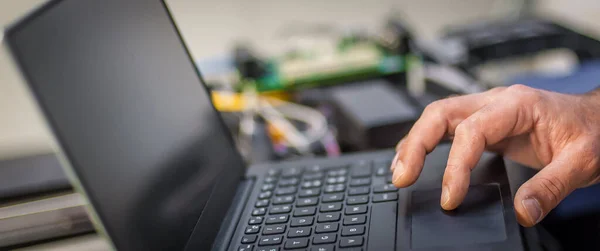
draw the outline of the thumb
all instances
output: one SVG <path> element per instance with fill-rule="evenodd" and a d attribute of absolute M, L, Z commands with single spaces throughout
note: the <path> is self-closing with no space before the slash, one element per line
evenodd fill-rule
<path fill-rule="evenodd" d="M 538 223 L 569 194 L 577 188 L 582 186 L 589 178 L 591 174 L 586 174 L 585 164 L 577 152 L 578 151 L 563 150 L 561 154 L 529 180 L 522 185 L 518 190 L 515 196 L 514 207 L 520 224 L 526 227 L 531 227 Z"/>

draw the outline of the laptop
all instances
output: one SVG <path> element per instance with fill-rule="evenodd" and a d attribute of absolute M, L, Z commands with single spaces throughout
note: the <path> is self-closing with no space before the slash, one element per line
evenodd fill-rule
<path fill-rule="evenodd" d="M 98 232 L 118 250 L 228 250 L 232 251 L 335 250 L 523 250 L 524 239 L 515 218 L 507 177 L 502 161 L 486 155 L 473 173 L 470 191 L 462 206 L 451 212 L 441 210 L 439 204 L 441 178 L 449 146 L 441 146 L 428 157 L 424 171 L 415 185 L 399 190 L 392 185 L 389 165 L 394 154 L 393 150 L 353 154 L 335 158 L 314 158 L 246 166 L 219 115 L 169 12 L 168 4 L 158 0 L 64 0 L 49 2 L 7 30 L 5 38 L 13 57 L 38 104 L 56 141 L 63 165 L 73 185 L 89 202 L 89 212 Z"/>

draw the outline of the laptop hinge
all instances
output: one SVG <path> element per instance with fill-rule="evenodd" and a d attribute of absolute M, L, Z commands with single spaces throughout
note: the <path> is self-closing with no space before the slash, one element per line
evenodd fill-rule
<path fill-rule="evenodd" d="M 241 181 L 238 186 L 232 203 L 227 212 L 226 216 L 220 226 L 219 231 L 213 243 L 212 250 L 217 251 L 223 251 L 227 249 L 231 239 L 237 227 L 239 221 L 242 215 L 242 212 L 247 202 L 255 182 L 255 178 L 248 178 Z M 198 250 L 198 248 L 188 244 L 184 250 Z M 194 233 L 192 233 L 190 239 L 194 237 Z"/>

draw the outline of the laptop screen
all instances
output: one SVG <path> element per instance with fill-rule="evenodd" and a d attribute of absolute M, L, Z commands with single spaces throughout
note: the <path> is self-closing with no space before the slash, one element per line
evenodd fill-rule
<path fill-rule="evenodd" d="M 86 193 L 111 240 L 119 250 L 181 250 L 197 224 L 201 230 L 206 250 L 210 246 L 224 217 L 244 170 L 244 166 L 223 124 L 215 110 L 164 3 L 158 0 L 109 0 L 105 1 L 83 0 L 66 0 L 49 3 L 7 32 L 7 38 L 14 57 L 37 100 L 68 161 L 70 167 Z"/>

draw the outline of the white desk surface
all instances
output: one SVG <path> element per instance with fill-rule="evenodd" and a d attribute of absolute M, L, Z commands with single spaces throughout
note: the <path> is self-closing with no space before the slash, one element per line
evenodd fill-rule
<path fill-rule="evenodd" d="M 383 18 L 393 10 L 402 12 L 421 37 L 426 38 L 433 38 L 438 31 L 448 24 L 458 24 L 481 18 L 490 18 L 504 15 L 516 1 L 492 0 L 385 0 L 377 1 L 341 0 L 322 1 L 318 0 L 295 1 L 287 0 L 223 0 L 219 1 L 167 0 L 185 40 L 195 58 L 204 58 L 222 55 L 228 52 L 234 43 L 240 39 L 249 41 L 262 51 L 268 53 L 280 50 L 275 34 L 288 24 L 301 23 L 327 23 L 342 27 L 360 27 L 366 29 L 377 29 L 382 23 Z M 51 152 L 50 138 L 43 125 L 41 116 L 36 111 L 35 105 L 4 48 L 0 48 L 0 159 L 32 154 Z M 592 0 L 539 0 L 539 12 L 565 18 L 573 24 L 600 32 L 600 1 Z M 96 235 L 86 235 L 54 243 L 39 245 L 25 250 L 106 250 L 109 246 Z M 14 21 L 46 0 L 0 0 L 0 27 Z"/>

